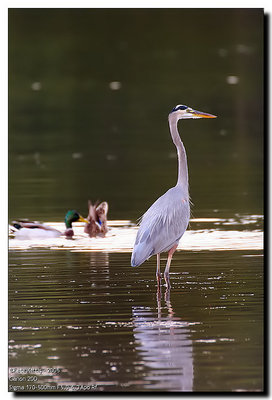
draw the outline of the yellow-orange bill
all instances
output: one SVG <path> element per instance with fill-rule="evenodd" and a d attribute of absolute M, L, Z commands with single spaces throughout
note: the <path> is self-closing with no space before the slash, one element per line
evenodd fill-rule
<path fill-rule="evenodd" d="M 217 116 L 211 114 L 198 111 L 194 110 L 193 113 L 196 116 L 202 118 L 216 118 Z"/>

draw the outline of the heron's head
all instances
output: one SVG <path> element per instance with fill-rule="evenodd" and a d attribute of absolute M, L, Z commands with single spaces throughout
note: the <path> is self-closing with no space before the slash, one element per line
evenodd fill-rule
<path fill-rule="evenodd" d="M 170 115 L 176 115 L 178 119 L 190 119 L 209 118 L 216 118 L 216 116 L 211 114 L 206 113 L 192 109 L 192 108 L 185 105 L 177 105 L 177 106 L 173 108 L 173 109 L 170 113 Z"/>

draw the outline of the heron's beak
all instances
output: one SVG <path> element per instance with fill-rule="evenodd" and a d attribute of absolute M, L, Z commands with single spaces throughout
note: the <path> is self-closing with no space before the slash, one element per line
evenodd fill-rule
<path fill-rule="evenodd" d="M 194 116 L 200 118 L 216 118 L 217 116 L 207 113 L 201 112 L 196 110 L 192 110 L 191 112 L 193 115 Z"/>
<path fill-rule="evenodd" d="M 89 223 L 89 221 L 81 216 L 80 217 L 78 220 L 78 222 L 84 222 Z"/>

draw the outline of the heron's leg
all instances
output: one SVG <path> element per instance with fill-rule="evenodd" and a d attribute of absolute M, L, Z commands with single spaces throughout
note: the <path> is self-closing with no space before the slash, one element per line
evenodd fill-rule
<path fill-rule="evenodd" d="M 164 278 L 168 288 L 171 288 L 169 276 L 169 272 L 171 263 L 172 257 L 178 245 L 179 244 L 176 244 L 169 250 L 168 255 L 166 267 L 164 273 Z"/>
<path fill-rule="evenodd" d="M 158 285 L 160 286 L 161 275 L 160 270 L 160 253 L 158 253 L 157 256 L 157 269 L 156 274 Z"/>

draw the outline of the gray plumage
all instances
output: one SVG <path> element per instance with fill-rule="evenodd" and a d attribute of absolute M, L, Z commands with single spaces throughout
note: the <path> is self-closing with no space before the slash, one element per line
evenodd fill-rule
<path fill-rule="evenodd" d="M 169 272 L 172 256 L 178 244 L 180 239 L 186 230 L 189 222 L 190 214 L 190 205 L 188 183 L 188 172 L 186 152 L 178 132 L 177 125 L 179 119 L 216 118 L 213 115 L 194 110 L 192 108 L 182 105 L 177 105 L 170 113 L 168 118 L 170 131 L 173 142 L 177 148 L 178 162 L 178 178 L 176 186 L 170 189 L 163 195 L 155 201 L 142 217 L 139 229 L 137 234 L 131 259 L 131 266 L 138 266 L 153 255 L 157 254 L 157 278 L 159 285 L 161 280 L 160 269 L 160 252 L 169 252 L 164 276 L 168 287 L 170 287 Z"/>
<path fill-rule="evenodd" d="M 138 231 L 135 243 L 131 262 L 132 266 L 139 266 L 150 257 L 159 253 L 168 251 L 176 244 L 177 244 L 187 228 L 190 216 L 190 207 L 188 193 L 186 194 L 180 186 L 175 186 L 167 191 L 167 192 L 155 201 L 142 217 L 140 227 Z"/>

